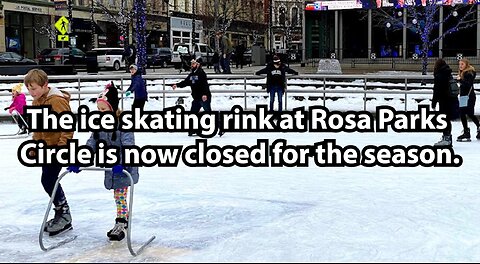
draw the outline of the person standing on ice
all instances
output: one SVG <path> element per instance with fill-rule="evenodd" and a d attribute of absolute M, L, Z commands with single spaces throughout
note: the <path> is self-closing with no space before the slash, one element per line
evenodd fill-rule
<path fill-rule="evenodd" d="M 267 74 L 267 79 L 266 83 L 267 87 L 267 92 L 270 96 L 270 106 L 269 110 L 273 112 L 273 108 L 276 94 L 278 97 L 278 111 L 281 112 L 283 103 L 283 95 L 286 88 L 286 75 L 287 73 L 295 75 L 298 75 L 298 72 L 282 64 L 280 59 L 276 54 L 273 58 L 273 63 L 271 63 L 264 68 L 260 70 L 255 73 L 257 75 Z"/>
<path fill-rule="evenodd" d="M 72 112 L 69 104 L 70 96 L 68 92 L 59 90 L 48 86 L 48 76 L 43 70 L 37 69 L 31 69 L 24 78 L 24 83 L 33 99 L 32 106 L 51 106 L 51 111 L 60 114 L 63 112 Z M 68 203 L 61 185 L 59 185 L 53 200 L 55 214 L 53 219 L 49 220 L 46 224 L 44 231 L 48 232 L 50 236 L 56 235 L 68 230 L 72 229 L 72 220 Z M 32 140 L 44 140 L 47 146 L 65 146 L 68 140 L 73 139 L 74 131 L 54 131 L 52 132 L 33 132 Z M 54 163 L 42 166 L 42 175 L 41 180 L 44 190 L 52 197 L 54 187 L 62 168 L 62 164 Z M 36 152 L 32 150 L 29 154 L 35 156 Z"/>
<path fill-rule="evenodd" d="M 134 101 L 132 105 L 132 111 L 137 107 L 143 110 L 145 104 L 148 99 L 148 94 L 145 81 L 142 76 L 141 72 L 135 64 L 131 64 L 129 68 L 131 75 L 131 84 L 130 86 L 125 93 L 126 97 L 130 96 L 131 93 L 134 92 Z"/>
<path fill-rule="evenodd" d="M 126 230 L 128 227 L 128 219 L 129 215 L 127 201 L 128 188 L 130 185 L 130 179 L 122 172 L 124 168 L 122 165 L 117 165 L 110 171 L 105 171 L 104 185 L 107 190 L 113 190 L 114 198 L 117 208 L 116 213 L 115 226 L 106 234 L 110 241 L 121 241 L 125 236 Z M 126 146 L 135 146 L 134 132 L 114 131 L 99 131 L 92 133 L 86 144 L 88 146 L 94 150 L 99 142 L 102 141 L 105 143 L 105 147 L 116 147 L 121 150 Z M 114 116 L 118 119 L 121 112 L 118 108 L 119 102 L 117 89 L 113 83 L 107 85 L 105 90 L 102 92 L 97 100 L 97 107 L 100 112 L 113 112 Z M 130 173 L 135 183 L 137 183 L 139 179 L 138 167 L 126 167 L 125 169 Z M 79 166 L 70 166 L 66 170 L 76 173 L 80 172 Z M 120 156 L 119 164 L 123 163 L 123 157 Z"/>
<path fill-rule="evenodd" d="M 432 103 L 432 108 L 435 109 L 438 103 L 440 114 L 445 114 L 446 116 L 447 127 L 444 129 L 442 138 L 439 142 L 435 143 L 435 146 L 452 146 L 452 126 L 451 121 L 459 117 L 458 110 L 459 104 L 457 96 L 450 96 L 450 81 L 453 77 L 452 76 L 452 71 L 448 64 L 442 59 L 438 59 L 435 63 L 434 68 L 434 81 Z"/>
<path fill-rule="evenodd" d="M 471 141 L 470 129 L 469 129 L 467 121 L 467 116 L 473 121 L 476 126 L 477 130 L 476 138 L 480 140 L 480 123 L 475 114 L 475 109 L 476 97 L 474 87 L 474 82 L 476 75 L 475 69 L 469 62 L 466 58 L 459 61 L 459 69 L 457 79 L 460 85 L 460 96 L 468 96 L 467 106 L 463 107 L 460 107 L 460 116 L 463 128 L 463 133 L 457 139 L 457 141 Z"/>
<path fill-rule="evenodd" d="M 15 120 L 15 121 L 19 127 L 20 131 L 19 134 L 24 134 L 28 133 L 27 128 L 26 120 L 26 116 L 24 113 L 24 108 L 26 105 L 26 98 L 25 94 L 22 93 L 22 88 L 23 84 L 21 83 L 14 86 L 11 91 L 12 93 L 12 104 L 8 107 L 7 107 L 3 110 L 8 110 L 9 112 Z M 15 111 L 21 116 L 19 116 L 15 114 L 12 115 L 13 111 Z"/>
<path fill-rule="evenodd" d="M 206 112 L 211 112 L 211 98 L 212 96 L 209 87 L 207 75 L 204 71 L 201 66 L 201 59 L 196 60 L 192 58 L 191 63 L 191 72 L 184 80 L 179 83 L 171 85 L 174 90 L 178 87 L 181 88 L 188 86 L 191 86 L 191 93 L 193 100 L 191 105 L 190 112 L 195 113 L 199 113 L 202 107 Z M 188 136 L 192 136 L 195 134 L 189 130 Z M 222 136 L 224 132 L 220 130 L 219 135 Z"/>

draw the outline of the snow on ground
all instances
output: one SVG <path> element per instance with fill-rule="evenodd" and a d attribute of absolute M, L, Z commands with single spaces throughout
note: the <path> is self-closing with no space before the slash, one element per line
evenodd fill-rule
<path fill-rule="evenodd" d="M 222 168 L 192 168 L 181 164 L 174 168 L 140 168 L 140 181 L 135 187 L 132 233 L 134 248 L 138 247 L 152 235 L 158 237 L 140 256 L 132 257 L 129 253 L 125 242 L 110 244 L 105 233 L 114 225 L 115 207 L 112 193 L 104 189 L 102 172 L 84 172 L 67 175 L 62 183 L 71 206 L 74 230 L 57 238 L 46 238 L 46 244 L 74 235 L 79 235 L 75 241 L 46 253 L 40 250 L 38 243 L 38 233 L 48 201 L 40 182 L 41 169 L 21 166 L 17 158 L 17 148 L 23 139 L 4 139 L 0 141 L 2 152 L 0 181 L 4 187 L 0 194 L 0 210 L 2 217 L 0 224 L 0 262 L 26 261 L 45 262 L 105 262 L 192 261 L 196 262 L 267 261 L 396 261 L 480 261 L 480 204 L 478 172 L 480 168 L 478 149 L 480 142 L 454 143 L 455 152 L 463 156 L 463 166 L 456 168 L 331 167 L 325 168 L 316 167 L 313 162 L 306 168 Z M 440 138 L 441 133 L 228 133 L 208 140 L 209 145 L 255 145 L 258 138 L 270 139 L 270 143 L 279 138 L 287 139 L 289 144 L 308 145 L 327 139 L 336 139 L 339 146 L 354 145 L 361 149 L 367 145 L 431 145 Z M 137 145 L 193 145 L 195 140 L 184 133 L 136 133 Z M 363 98 L 357 94 L 341 94 L 343 98 L 326 100 L 326 106 L 333 110 L 363 110 Z M 380 94 L 367 102 L 367 110 L 374 110 L 376 105 L 389 105 L 399 110 L 404 110 L 403 95 L 388 95 Z M 244 98 L 221 94 L 213 97 L 212 106 L 219 110 L 228 110 L 235 104 L 243 105 Z M 416 95 L 408 101 L 408 110 L 415 110 L 419 104 L 430 104 L 430 95 Z M 289 97 L 288 108 L 322 104 L 310 99 L 299 100 Z M 266 94 L 248 97 L 247 106 L 251 109 L 268 101 Z M 150 99 L 145 110 L 161 110 L 162 100 Z M 17 131 L 16 125 L 0 124 L 2 134 Z M 455 122 L 453 130 L 454 138 L 462 131 L 460 122 Z M 166 106 L 174 106 L 178 95 L 166 99 Z M 76 132 L 75 137 L 84 143 L 89 135 Z M 186 88 L 184 105 L 188 108 L 191 102 Z M 234 85 L 213 85 L 212 90 L 222 87 L 235 89 Z M 94 109 L 96 104 L 83 99 L 81 103 Z M 133 99 L 127 98 L 124 109 L 128 110 Z M 10 98 L 2 97 L 0 107 L 5 106 Z M 76 110 L 79 101 L 72 101 L 72 109 Z M 98 90 L 99 83 L 90 86 Z"/>
<path fill-rule="evenodd" d="M 99 172 L 84 172 L 67 175 L 62 183 L 71 206 L 74 230 L 61 237 L 79 235 L 75 241 L 46 253 L 40 250 L 38 243 L 38 233 L 48 200 L 40 183 L 40 168 L 23 167 L 16 158 L 20 138 L 1 141 L 3 154 L 0 163 L 2 170 L 0 178 L 4 187 L 0 195 L 0 210 L 2 214 L 0 225 L 0 261 L 71 262 L 75 261 L 102 262 L 192 261 L 197 262 L 226 261 L 469 261 L 480 261 L 480 206 L 478 172 L 480 168 L 478 150 L 480 142 L 455 143 L 454 150 L 465 159 L 460 168 L 394 168 L 388 167 L 320 168 L 313 165 L 307 168 L 191 168 L 182 164 L 174 168 L 141 168 L 140 180 L 135 189 L 132 236 L 135 249 L 152 235 L 158 236 L 140 256 L 131 257 L 124 242 L 113 244 L 107 241 L 106 232 L 112 227 L 115 215 L 115 207 L 112 193 L 103 188 L 103 175 Z M 254 145 L 258 138 L 276 139 L 285 138 L 291 144 L 310 144 L 327 139 L 336 139 L 339 146 L 354 145 L 360 148 L 370 144 L 376 145 L 389 144 L 418 145 L 431 144 L 438 140 L 440 133 L 388 133 L 229 133 L 209 140 L 209 144 L 222 145 Z M 137 145 L 193 145 L 195 139 L 182 133 L 136 133 Z M 1 131 L 16 131 L 15 125 L 2 124 Z M 78 133 L 74 136 L 83 142 L 88 138 L 88 133 Z M 462 128 L 457 121 L 454 125 L 454 135 L 458 135 Z M 60 239 L 46 237 L 47 244 Z"/>

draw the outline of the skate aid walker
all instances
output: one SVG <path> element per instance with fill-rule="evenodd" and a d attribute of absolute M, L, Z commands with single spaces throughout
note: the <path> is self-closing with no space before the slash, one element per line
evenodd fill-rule
<path fill-rule="evenodd" d="M 130 173 L 124 169 L 122 172 L 129 178 L 130 182 L 129 213 L 127 235 L 126 234 L 128 248 L 132 256 L 137 256 L 157 237 L 153 236 L 146 242 L 136 251 L 132 248 L 131 239 L 131 231 L 132 227 L 131 225 L 132 217 L 134 186 L 134 182 L 132 177 Z M 76 235 L 61 241 L 56 244 L 46 247 L 43 242 L 44 229 L 52 206 L 55 195 L 52 195 L 47 208 L 40 231 L 39 236 L 39 244 L 41 249 L 46 252 L 52 249 L 59 247 L 72 241 L 78 237 Z M 68 170 L 59 175 L 58 179 L 56 182 L 52 193 L 56 194 L 57 189 L 60 182 L 63 177 L 70 173 Z M 80 170 L 91 171 L 109 171 L 112 169 L 104 168 L 80 168 Z"/>
<path fill-rule="evenodd" d="M 27 129 L 29 129 L 27 124 L 24 118 L 20 114 L 17 110 L 13 110 L 11 114 L 11 115 L 14 121 L 18 126 L 19 124 L 19 122 L 23 122 Z M 22 135 L 21 133 L 20 135 L 21 129 L 19 129 L 17 133 L 13 134 L 0 134 L 0 139 L 11 139 L 28 137 L 29 136 L 28 133 Z M 17 118 L 13 118 L 14 116 Z"/>

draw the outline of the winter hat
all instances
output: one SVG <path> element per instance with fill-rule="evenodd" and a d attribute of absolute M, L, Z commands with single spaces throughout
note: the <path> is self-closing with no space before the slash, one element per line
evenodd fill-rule
<path fill-rule="evenodd" d="M 98 100 L 97 98 L 97 102 L 103 102 L 107 104 L 114 113 L 115 115 L 117 113 L 119 102 L 117 89 L 113 82 L 111 82 L 105 86 L 105 90 L 100 94 Z M 116 135 L 116 131 L 112 131 L 112 138 L 111 136 L 112 141 L 116 141 L 117 136 Z M 94 139 L 98 139 L 99 138 L 98 131 L 94 131 Z"/>
<path fill-rule="evenodd" d="M 104 91 L 102 92 L 97 100 L 97 102 L 101 101 L 107 103 L 110 107 L 113 112 L 116 113 L 118 109 L 119 101 L 118 96 L 118 92 L 113 82 L 107 84 Z"/>
<path fill-rule="evenodd" d="M 136 70 L 138 70 L 138 69 L 137 65 L 133 64 L 129 66 L 129 69 L 133 69 L 132 68 Z"/>
<path fill-rule="evenodd" d="M 20 84 L 17 84 L 13 87 L 12 87 L 11 91 L 14 92 L 21 93 L 22 91 L 23 84 L 22 83 L 18 83 Z"/>

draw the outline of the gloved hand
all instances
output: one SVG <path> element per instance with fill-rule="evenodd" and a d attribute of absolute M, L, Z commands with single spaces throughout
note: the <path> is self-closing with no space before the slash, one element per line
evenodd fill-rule
<path fill-rule="evenodd" d="M 9 110 L 11 108 L 9 107 L 5 107 L 4 110 Z"/>
<path fill-rule="evenodd" d="M 75 173 L 79 173 L 81 171 L 79 166 L 69 166 L 68 168 L 67 166 L 67 171 Z"/>
<path fill-rule="evenodd" d="M 131 94 L 130 90 L 129 92 L 128 90 L 125 94 L 126 97 L 129 97 Z"/>
<path fill-rule="evenodd" d="M 124 168 L 123 167 L 122 165 L 116 165 L 112 167 L 112 172 L 116 174 L 121 173 L 122 173 Z"/>

